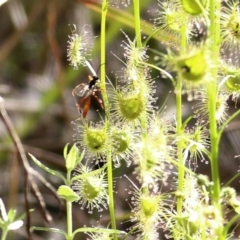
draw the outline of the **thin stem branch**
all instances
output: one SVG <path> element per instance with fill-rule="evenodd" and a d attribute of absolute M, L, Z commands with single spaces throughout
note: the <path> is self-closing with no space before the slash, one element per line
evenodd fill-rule
<path fill-rule="evenodd" d="M 19 137 L 16 132 L 12 123 L 4 107 L 4 101 L 2 97 L 0 97 L 0 116 L 7 129 L 18 152 L 25 172 L 25 198 L 26 220 L 26 228 L 28 236 L 30 240 L 32 239 L 32 235 L 30 231 L 30 219 L 29 208 L 28 191 L 28 187 L 29 183 L 32 189 L 33 189 L 33 193 L 35 196 L 39 204 L 41 209 L 42 215 L 47 222 L 51 221 L 51 217 L 48 213 L 45 207 L 45 204 L 42 196 L 37 186 L 32 178 L 32 169 L 28 162 L 23 146 Z"/>

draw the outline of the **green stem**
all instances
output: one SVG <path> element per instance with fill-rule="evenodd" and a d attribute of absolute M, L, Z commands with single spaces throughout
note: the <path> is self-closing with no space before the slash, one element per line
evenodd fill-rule
<path fill-rule="evenodd" d="M 3 228 L 2 233 L 1 240 L 5 240 L 7 236 L 8 230 L 4 230 Z"/>
<path fill-rule="evenodd" d="M 176 82 L 174 78 L 172 77 L 170 73 L 169 73 L 165 70 L 155 65 L 149 63 L 145 63 L 146 65 L 152 68 L 157 70 L 161 73 L 163 74 L 170 79 L 174 87 L 176 84 Z"/>
<path fill-rule="evenodd" d="M 72 202 L 68 202 L 67 200 L 66 204 L 67 220 L 67 240 L 72 240 L 73 236 L 72 219 Z M 67 186 L 71 187 L 71 171 L 67 171 Z"/>
<path fill-rule="evenodd" d="M 67 239 L 70 240 L 71 240 L 73 235 L 72 228 L 72 203 L 67 201 L 66 205 L 67 217 Z"/>
<path fill-rule="evenodd" d="M 140 13 L 140 9 L 139 0 L 133 0 L 134 6 L 134 17 L 135 29 L 135 33 L 136 37 L 137 47 L 142 47 L 141 32 L 141 24 Z"/>
<path fill-rule="evenodd" d="M 239 220 L 240 216 L 238 213 L 237 215 L 236 215 L 229 220 L 224 229 L 224 231 L 226 236 L 229 232 L 229 228 L 233 226 L 232 225 L 235 223 L 233 222 L 237 222 Z"/>
<path fill-rule="evenodd" d="M 134 14 L 134 19 L 135 37 L 137 45 L 138 48 L 142 48 L 143 44 L 142 45 L 141 32 L 141 26 L 140 11 L 140 7 L 139 0 L 133 0 Z M 143 130 L 142 133 L 142 139 L 145 143 L 147 139 L 147 114 L 145 111 L 145 115 L 141 117 L 141 126 Z M 148 169 L 147 168 L 147 163 L 146 161 L 142 161 L 141 164 L 141 169 Z M 144 194 L 148 194 L 148 186 L 145 185 L 142 189 L 142 191 Z M 141 174 L 141 178 L 143 179 L 144 178 L 143 174 L 146 172 L 143 170 Z"/>
<path fill-rule="evenodd" d="M 141 36 L 141 26 L 140 11 L 140 7 L 139 0 L 133 0 L 134 15 L 134 19 L 135 37 L 138 49 L 143 47 Z M 147 127 L 147 115 L 145 114 L 146 115 L 142 117 L 141 120 L 142 129 L 145 131 L 143 131 L 143 135 L 144 139 L 146 137 Z M 137 63 L 140 64 L 142 63 Z M 144 169 L 144 166 L 143 167 Z"/>
<path fill-rule="evenodd" d="M 217 74 L 218 70 L 216 66 L 212 71 L 212 81 L 208 83 L 207 87 L 207 91 L 209 102 L 209 121 L 210 129 L 211 151 L 210 157 L 211 165 L 211 171 L 213 183 L 214 183 L 212 197 L 213 202 L 218 205 L 219 204 L 220 190 L 219 166 L 218 161 L 218 134 L 216 118 L 216 110 L 217 88 Z M 210 46 L 211 53 L 211 57 L 214 65 L 218 65 L 219 50 L 220 32 L 220 18 L 219 14 L 215 14 L 220 12 L 220 8 L 221 4 L 217 1 L 211 0 L 210 3 L 210 22 L 211 20 L 210 29 L 210 39 L 212 43 Z"/>
<path fill-rule="evenodd" d="M 218 142 L 219 142 L 222 134 L 225 129 L 230 122 L 236 117 L 240 114 L 240 109 L 238 110 L 232 115 L 228 118 L 226 122 L 224 122 L 219 130 Z"/>
<path fill-rule="evenodd" d="M 178 191 L 181 193 L 183 191 L 184 183 L 184 178 L 185 172 L 184 168 L 185 164 L 183 156 L 183 136 L 182 119 L 182 78 L 180 75 L 177 80 L 177 84 L 175 89 L 176 95 L 176 110 L 177 134 L 178 138 L 177 147 L 177 157 L 179 162 L 178 171 Z M 186 37 L 187 25 L 183 23 L 181 33 L 181 53 L 184 54 L 186 50 L 186 44 L 187 40 Z M 177 209 L 178 213 L 181 213 L 182 211 L 183 200 L 180 196 L 177 201 Z"/>
<path fill-rule="evenodd" d="M 182 153 L 183 149 L 182 144 L 182 131 L 183 133 L 182 124 L 182 81 L 179 77 L 178 79 L 176 89 L 176 110 L 177 134 L 178 138 L 177 147 L 177 158 L 179 162 L 178 171 L 178 191 L 181 193 L 183 191 L 184 181 L 184 161 Z M 177 209 L 178 213 L 181 213 L 182 209 L 182 197 L 179 197 L 177 201 Z"/>
<path fill-rule="evenodd" d="M 109 118 L 110 112 L 108 98 L 106 88 L 106 72 L 105 68 L 106 58 L 106 24 L 108 8 L 108 2 L 107 0 L 103 0 L 102 3 L 101 27 L 101 62 L 102 66 L 101 71 L 101 87 L 103 91 L 102 92 L 105 107 L 106 117 L 106 127 L 108 130 L 109 126 Z M 113 168 L 111 154 L 111 147 L 109 144 L 107 152 L 107 160 L 108 182 L 108 188 L 109 204 L 109 208 L 111 220 L 111 225 L 112 229 L 116 229 L 116 223 L 114 205 L 114 199 L 113 192 L 114 194 L 113 183 Z M 117 240 L 117 234 L 113 234 L 114 240 Z"/>
<path fill-rule="evenodd" d="M 210 131 L 211 151 L 210 156 L 211 168 L 211 172 L 213 184 L 212 199 L 212 204 L 218 207 L 219 211 L 222 211 L 220 200 L 220 187 L 219 164 L 218 160 L 219 142 L 219 134 L 217 126 L 216 117 L 217 100 L 218 92 L 218 85 L 217 80 L 219 59 L 220 45 L 220 17 L 221 1 L 210 0 L 210 29 L 209 27 L 210 33 L 210 45 L 211 57 L 214 67 L 211 71 L 211 81 L 207 85 L 207 91 L 209 102 L 209 125 Z M 215 230 L 219 240 L 223 240 L 226 239 L 226 235 L 222 226 Z"/>
<path fill-rule="evenodd" d="M 224 187 L 228 187 L 233 181 L 239 178 L 240 174 L 240 172 L 239 172 L 231 178 L 228 182 L 224 184 Z"/>
<path fill-rule="evenodd" d="M 109 208 L 111 219 L 111 223 L 112 229 L 115 229 L 116 231 L 116 222 L 114 206 L 114 199 L 113 195 L 114 191 L 113 186 L 113 169 L 111 155 L 111 151 L 109 156 L 109 153 L 108 156 L 108 186 L 109 204 Z M 116 234 L 114 234 L 114 240 L 118 239 L 117 238 Z"/>
<path fill-rule="evenodd" d="M 108 98 L 106 90 L 106 49 L 106 45 L 105 47 L 106 41 L 106 17 L 108 9 L 108 2 L 107 0 L 103 0 L 102 2 L 102 6 L 101 25 L 101 38 L 100 42 L 101 46 L 100 45 L 101 59 L 101 84 L 102 94 L 104 102 L 105 110 L 107 118 L 109 118 L 109 105 Z"/>

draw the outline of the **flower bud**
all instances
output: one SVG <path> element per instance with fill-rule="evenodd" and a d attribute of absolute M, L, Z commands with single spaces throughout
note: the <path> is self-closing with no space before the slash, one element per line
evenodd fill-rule
<path fill-rule="evenodd" d="M 118 93 L 117 97 L 118 111 L 122 118 L 123 118 L 129 121 L 132 121 L 140 117 L 142 113 L 144 110 L 145 102 L 141 94 L 142 93 L 134 92 L 134 91 L 128 94 Z"/>
<path fill-rule="evenodd" d="M 182 76 L 186 81 L 189 81 L 193 83 L 196 82 L 201 81 L 205 75 L 207 70 L 207 62 L 204 53 L 204 51 L 199 51 L 192 54 L 189 56 L 184 57 L 180 58 L 177 60 L 176 65 L 177 70 Z"/>

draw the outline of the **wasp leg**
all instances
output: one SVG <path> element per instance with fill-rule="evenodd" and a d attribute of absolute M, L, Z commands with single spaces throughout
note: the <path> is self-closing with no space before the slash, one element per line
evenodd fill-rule
<path fill-rule="evenodd" d="M 104 109 L 103 102 L 96 94 L 95 96 L 95 91 L 93 95 L 92 93 L 93 98 L 94 96 L 95 98 L 102 109 Z"/>

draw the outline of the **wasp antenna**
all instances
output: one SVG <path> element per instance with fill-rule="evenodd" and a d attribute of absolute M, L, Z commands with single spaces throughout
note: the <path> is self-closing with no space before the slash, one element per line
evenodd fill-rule
<path fill-rule="evenodd" d="M 85 62 L 87 66 L 90 70 L 92 72 L 93 76 L 97 76 L 97 75 L 91 64 L 87 59 Z"/>
<path fill-rule="evenodd" d="M 97 72 L 98 75 L 99 70 L 102 65 L 105 65 L 105 63 L 103 63 L 98 67 Z"/>

